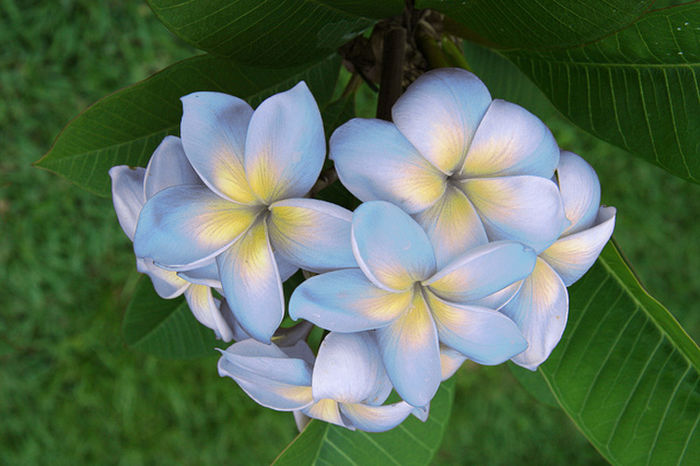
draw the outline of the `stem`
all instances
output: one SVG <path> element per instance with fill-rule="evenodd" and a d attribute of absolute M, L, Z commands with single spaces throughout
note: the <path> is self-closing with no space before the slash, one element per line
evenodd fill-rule
<path fill-rule="evenodd" d="M 416 40 L 419 49 L 427 61 L 431 69 L 449 67 L 450 65 L 443 51 L 436 41 L 424 28 L 420 28 L 417 33 Z"/>
<path fill-rule="evenodd" d="M 381 77 L 376 116 L 381 119 L 391 121 L 391 108 L 401 94 L 402 89 L 403 65 L 405 52 L 406 32 L 405 28 L 395 27 L 386 32 L 384 36 Z"/>

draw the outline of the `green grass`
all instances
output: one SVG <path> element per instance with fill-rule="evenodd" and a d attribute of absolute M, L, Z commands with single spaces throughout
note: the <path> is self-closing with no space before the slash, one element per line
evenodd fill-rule
<path fill-rule="evenodd" d="M 120 333 L 121 318 L 137 278 L 129 242 L 119 228 L 109 200 L 94 197 L 58 177 L 29 166 L 45 152 L 66 122 L 95 100 L 195 52 L 164 29 L 145 5 L 134 2 L 72 0 L 34 2 L 0 0 L 0 160 L 0 433 L 0 464 L 263 464 L 271 461 L 296 432 L 291 415 L 263 409 L 248 399 L 231 380 L 217 377 L 216 355 L 196 361 L 163 361 L 133 352 L 124 345 Z M 700 314 L 696 311 L 700 290 L 699 224 L 695 220 L 700 207 L 700 186 L 690 185 L 579 132 L 562 122 L 553 122 L 553 129 L 562 146 L 575 150 L 593 163 L 600 175 L 606 203 L 619 207 L 616 237 L 650 291 L 669 307 L 696 338 L 700 333 Z M 467 367 L 459 373 L 455 411 L 437 464 L 596 464 L 602 461 L 561 411 L 534 402 L 504 367 Z"/>

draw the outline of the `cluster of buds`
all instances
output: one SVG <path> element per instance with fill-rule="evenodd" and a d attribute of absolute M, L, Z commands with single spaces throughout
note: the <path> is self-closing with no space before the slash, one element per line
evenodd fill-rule
<path fill-rule="evenodd" d="M 461 69 L 439 69 L 420 76 L 393 106 L 392 122 L 355 118 L 339 127 L 330 138 L 330 154 L 341 183 L 363 203 L 354 211 L 308 196 L 324 165 L 327 147 L 317 103 L 303 82 L 264 101 L 256 110 L 237 97 L 213 92 L 199 92 L 184 96 L 180 138 L 168 135 L 156 150 L 146 168 L 113 167 L 111 171 L 114 204 L 120 224 L 133 243 L 139 271 L 149 275 L 159 296 L 168 299 L 184 294 L 195 317 L 225 342 L 235 341 L 219 358 L 219 374 L 233 378 L 256 402 L 273 409 L 294 412 L 299 421 L 309 416 L 352 429 L 377 432 L 391 429 L 412 414 L 424 420 L 441 381 L 449 378 L 466 359 L 489 366 L 510 360 L 533 371 L 545 361 L 562 336 L 568 315 L 568 288 L 590 268 L 614 230 L 615 208 L 600 206 L 600 186 L 594 170 L 580 156 L 560 150 L 546 125 L 520 106 L 492 98 L 481 80 Z M 309 278 L 293 291 L 286 310 L 282 284 L 301 268 Z M 305 340 L 311 323 L 327 331 L 315 355 Z M 278 330 L 285 315 L 304 322 L 299 332 Z M 403 401 L 384 404 L 393 389 Z"/>

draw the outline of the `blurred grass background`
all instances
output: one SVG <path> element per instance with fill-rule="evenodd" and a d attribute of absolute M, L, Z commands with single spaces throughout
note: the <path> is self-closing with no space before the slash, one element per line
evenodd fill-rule
<path fill-rule="evenodd" d="M 216 356 L 194 361 L 163 361 L 133 352 L 124 346 L 120 332 L 121 318 L 137 278 L 129 242 L 119 228 L 110 200 L 94 197 L 58 177 L 29 166 L 47 150 L 62 127 L 91 102 L 196 52 L 172 36 L 141 2 L 70 0 L 51 1 L 0 0 L 0 327 L 0 464 L 268 464 L 296 433 L 292 416 L 257 407 L 230 380 L 217 377 Z M 700 241 L 700 186 L 688 184 L 572 128 L 563 120 L 548 121 L 562 147 L 578 152 L 593 164 L 600 175 L 605 203 L 618 207 L 617 240 L 649 290 L 675 314 L 693 337 L 700 337 Z M 505 367 L 467 366 L 459 372 L 456 404 L 443 447 L 435 459 L 438 464 L 599 464 L 604 462 L 561 411 L 536 403 L 518 384 Z"/>

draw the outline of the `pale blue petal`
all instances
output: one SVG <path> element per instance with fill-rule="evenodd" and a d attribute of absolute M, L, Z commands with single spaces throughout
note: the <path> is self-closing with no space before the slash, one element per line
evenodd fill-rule
<path fill-rule="evenodd" d="M 330 140 L 330 155 L 342 184 L 361 201 L 381 200 L 390 201 L 409 213 L 415 213 L 433 205 L 440 197 L 446 188 L 445 175 L 426 161 L 392 123 L 380 120 L 360 119 L 352 119 L 335 130 Z"/>
<path fill-rule="evenodd" d="M 212 295 L 211 288 L 201 285 L 191 284 L 184 292 L 186 300 L 190 309 L 197 320 L 204 325 L 214 331 L 217 338 L 227 342 L 233 340 L 233 332 L 225 320 L 220 311 L 221 302 Z"/>
<path fill-rule="evenodd" d="M 133 241 L 140 212 L 146 201 L 143 192 L 145 169 L 141 167 L 132 168 L 125 165 L 112 167 L 109 171 L 112 183 L 112 193 L 113 203 L 120 226 L 128 238 Z"/>
<path fill-rule="evenodd" d="M 196 92 L 182 97 L 183 115 L 181 123 L 181 137 L 185 153 L 192 166 L 209 188 L 221 196 L 242 204 L 256 203 L 256 198 L 247 182 L 243 163 L 246 135 L 253 110 L 246 102 L 236 97 L 216 92 Z"/>
<path fill-rule="evenodd" d="M 435 258 L 430 240 L 418 223 L 395 205 L 382 201 L 370 201 L 359 206 L 354 213 L 352 223 L 352 245 L 356 261 L 362 270 L 373 283 L 388 290 L 406 290 L 416 282 L 426 279 L 434 273 L 436 265 Z"/>
<path fill-rule="evenodd" d="M 587 229 L 562 237 L 540 255 L 561 277 L 566 286 L 570 286 L 580 278 L 588 271 L 600 254 L 603 248 L 612 235 L 615 225 L 616 209 L 612 207 L 601 207 L 594 225 Z"/>
<path fill-rule="evenodd" d="M 443 381 L 448 379 L 454 375 L 455 373 L 468 358 L 458 351 L 443 344 L 440 344 L 441 376 Z"/>
<path fill-rule="evenodd" d="M 351 232 L 352 212 L 336 205 L 321 200 L 297 198 L 276 202 L 269 207 L 271 214 L 268 221 L 271 243 L 276 254 L 288 262 L 309 271 L 319 273 L 335 269 L 357 267 L 352 251 L 351 240 Z"/>
<path fill-rule="evenodd" d="M 202 182 L 190 164 L 184 152 L 180 138 L 173 136 L 166 136 L 154 152 L 150 159 L 146 169 L 144 183 L 144 190 L 145 198 L 149 199 L 162 190 L 172 186 L 192 184 L 201 186 Z"/>
<path fill-rule="evenodd" d="M 376 334 L 386 370 L 398 394 L 408 403 L 416 407 L 421 407 L 427 405 L 436 393 L 441 380 L 441 364 L 437 330 L 421 293 L 415 293 L 411 308 L 402 316 L 388 326 L 377 330 Z"/>
<path fill-rule="evenodd" d="M 276 260 L 281 280 L 283 283 L 293 275 L 299 270 L 298 266 L 287 261 L 286 259 L 282 258 L 280 254 L 275 253 L 275 260 Z"/>
<path fill-rule="evenodd" d="M 498 99 L 495 99 L 491 104 L 479 125 L 464 162 L 460 176 L 468 178 L 479 177 L 490 177 L 516 175 L 530 175 L 551 178 L 559 160 L 559 149 L 549 129 L 534 115 L 518 105 Z"/>
<path fill-rule="evenodd" d="M 528 276 L 534 267 L 536 256 L 533 250 L 513 241 L 498 241 L 477 247 L 458 257 L 433 276 L 424 282 L 433 292 L 442 298 L 459 303 L 468 303 L 488 296 Z"/>
<path fill-rule="evenodd" d="M 232 339 L 235 341 L 239 341 L 251 339 L 252 337 L 246 333 L 234 317 L 233 312 L 230 308 L 225 298 L 220 305 L 220 312 L 228 326 L 232 332 Z"/>
<path fill-rule="evenodd" d="M 177 270 L 190 269 L 205 264 L 232 244 L 251 224 L 257 214 L 255 210 L 224 200 L 203 186 L 184 185 L 168 188 L 158 193 L 146 203 L 140 214 L 134 241 L 134 250 L 137 257 L 151 258 L 158 264 Z"/>
<path fill-rule="evenodd" d="M 417 222 L 423 227 L 431 241 L 436 257 L 437 267 L 441 268 L 457 256 L 474 247 L 487 243 L 488 239 L 480 217 L 471 203 L 460 189 L 450 186 L 440 200 L 431 207 L 413 216 Z"/>
<path fill-rule="evenodd" d="M 447 174 L 451 174 L 460 169 L 475 132 L 491 101 L 490 94 L 482 82 L 470 72 L 455 68 L 442 68 L 424 74 L 417 79 L 396 102 L 392 109 L 392 119 L 400 131 L 418 150 L 427 160 Z"/>
<path fill-rule="evenodd" d="M 457 350 L 475 362 L 486 365 L 495 365 L 506 361 L 526 349 L 528 345 L 516 324 L 509 318 L 495 310 L 476 306 L 460 305 L 442 300 L 431 293 L 427 293 L 428 302 L 438 330 L 440 341 L 450 347 Z"/>
<path fill-rule="evenodd" d="M 336 401 L 329 399 L 324 399 L 313 403 L 313 404 L 301 411 L 306 415 L 312 418 L 317 419 L 354 430 L 354 427 L 348 424 L 341 414 L 339 409 L 339 405 Z"/>
<path fill-rule="evenodd" d="M 259 221 L 245 235 L 227 250 L 217 257 L 217 262 L 225 296 L 236 319 L 247 333 L 261 342 L 268 343 L 284 317 L 284 299 L 282 285 L 276 262 L 268 239 L 266 222 Z"/>
<path fill-rule="evenodd" d="M 186 280 L 191 283 L 219 289 L 222 287 L 219 277 L 218 268 L 215 260 L 213 258 L 210 262 L 200 267 L 190 270 L 178 272 L 178 276 Z"/>
<path fill-rule="evenodd" d="M 494 178 L 469 179 L 460 183 L 469 199 L 479 212 L 490 240 L 508 239 L 518 241 L 532 248 L 539 253 L 554 242 L 568 224 L 557 185 L 550 180 L 540 177 L 526 175 Z"/>
<path fill-rule="evenodd" d="M 344 333 L 332 332 L 324 338 L 319 348 L 313 372 L 312 385 L 313 398 L 317 401 L 327 398 L 343 403 L 362 403 L 376 393 L 379 386 L 383 386 L 388 379 L 374 338 L 368 332 L 352 333 Z"/>
<path fill-rule="evenodd" d="M 254 340 L 246 340 L 236 343 L 223 352 L 218 364 L 219 374 L 223 377 L 228 376 L 235 380 L 248 395 L 261 405 L 277 410 L 288 411 L 302 409 L 312 404 L 311 391 L 311 365 L 300 359 L 290 358 L 274 345 L 266 345 Z"/>
<path fill-rule="evenodd" d="M 528 349 L 512 359 L 516 364 L 531 370 L 536 370 L 538 366 L 544 362 L 559 341 L 566 325 L 568 314 L 568 295 L 565 285 L 555 271 L 543 259 L 538 259 L 537 264 L 531 276 L 525 280 L 518 294 L 500 311 L 515 321 L 528 343 Z"/>
<path fill-rule="evenodd" d="M 325 273 L 310 278 L 297 287 L 291 297 L 289 305 L 289 314 L 294 320 L 302 318 L 328 330 L 342 332 L 357 332 L 386 326 L 404 312 L 410 304 L 412 295 L 410 291 L 399 293 L 390 292 L 379 288 L 372 284 L 359 269 L 348 269 Z"/>
<path fill-rule="evenodd" d="M 402 402 L 380 406 L 372 406 L 361 404 L 349 404 L 341 403 L 340 408 L 342 413 L 352 424 L 357 429 L 368 432 L 383 432 L 392 429 L 404 421 L 412 412 L 415 408 L 407 403 Z"/>
<path fill-rule="evenodd" d="M 157 266 L 149 259 L 137 258 L 137 270 L 141 273 L 147 274 L 151 280 L 157 294 L 164 299 L 171 299 L 181 295 L 190 284 L 186 281 L 178 276 L 176 272 L 166 270 Z"/>
<path fill-rule="evenodd" d="M 562 234 L 569 235 L 587 229 L 594 224 L 600 204 L 601 194 L 600 184 L 595 170 L 581 157 L 571 152 L 562 151 L 557 173 L 557 177 L 566 216 L 571 223 Z"/>
<path fill-rule="evenodd" d="M 496 292 L 482 298 L 470 302 L 469 304 L 488 308 L 496 310 L 499 310 L 512 299 L 517 293 L 522 285 L 522 281 L 518 281 Z"/>
<path fill-rule="evenodd" d="M 255 111 L 250 121 L 245 148 L 245 171 L 251 187 L 258 197 L 268 204 L 278 200 L 294 197 L 302 197 L 309 191 L 316 181 L 323 165 L 326 147 L 323 125 L 318 107 L 306 84 L 302 81 L 290 90 L 274 95 L 263 102 Z"/>

